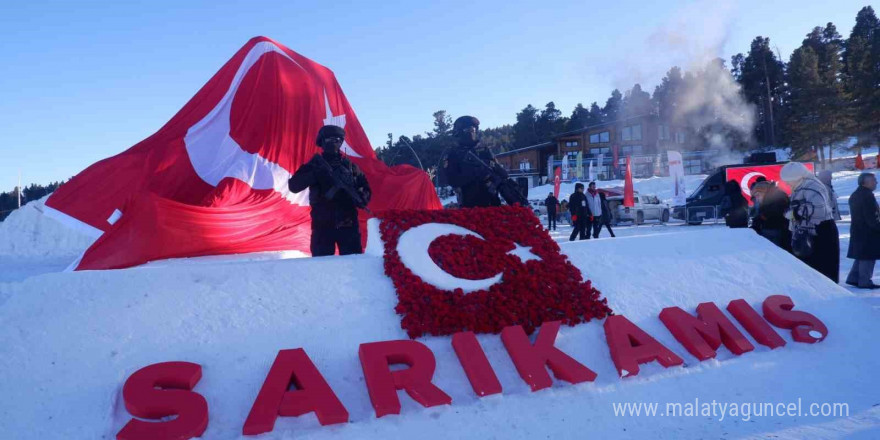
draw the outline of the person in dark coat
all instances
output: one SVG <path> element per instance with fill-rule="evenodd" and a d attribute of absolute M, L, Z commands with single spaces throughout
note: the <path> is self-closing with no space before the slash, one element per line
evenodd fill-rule
<path fill-rule="evenodd" d="M 548 230 L 556 230 L 557 213 L 557 209 L 558 201 L 551 191 L 545 201 L 545 205 L 547 210 L 548 222 Z"/>
<path fill-rule="evenodd" d="M 599 229 L 600 231 L 603 224 L 607 229 L 611 237 L 616 237 L 611 227 L 612 220 L 612 216 L 607 199 L 605 193 L 600 193 L 600 198 L 602 210 L 601 220 Z M 598 230 L 596 235 L 598 238 Z"/>
<path fill-rule="evenodd" d="M 360 207 L 346 191 L 337 188 L 330 198 L 328 191 L 333 190 L 338 180 L 348 183 L 359 193 L 363 202 L 368 203 L 371 196 L 371 190 L 365 176 L 357 166 L 339 153 L 345 137 L 344 129 L 338 126 L 328 125 L 320 128 L 316 141 L 323 151 L 301 166 L 287 182 L 291 192 L 298 193 L 308 188 L 312 231 L 310 249 L 313 256 L 322 256 L 333 255 L 338 247 L 340 255 L 363 253 L 362 249 L 357 210 Z M 329 164 L 329 170 L 325 164 Z"/>
<path fill-rule="evenodd" d="M 451 149 L 445 158 L 443 164 L 446 179 L 450 185 L 456 188 L 460 188 L 461 196 L 461 206 L 465 208 L 476 207 L 500 206 L 501 202 L 498 193 L 491 190 L 491 180 L 492 172 L 480 163 L 482 161 L 505 179 L 509 176 L 507 172 L 496 162 L 493 154 L 486 148 L 482 148 L 479 144 L 479 120 L 471 116 L 462 116 L 454 121 L 453 134 L 458 144 L 457 148 Z"/>
<path fill-rule="evenodd" d="M 877 181 L 874 173 L 862 173 L 858 179 L 859 186 L 849 198 L 849 204 L 851 216 L 851 234 L 847 257 L 855 260 L 846 280 L 847 284 L 866 289 L 876 289 L 880 287 L 872 281 L 873 273 L 876 260 L 880 258 L 880 209 L 873 193 L 877 186 Z"/>
<path fill-rule="evenodd" d="M 573 230 L 570 236 L 570 241 L 574 241 L 576 236 L 583 240 L 589 237 L 586 230 L 589 217 L 586 198 L 584 194 L 584 185 L 581 183 L 576 183 L 575 188 L 575 192 L 569 197 L 569 209 L 571 214 Z"/>
<path fill-rule="evenodd" d="M 748 202 L 742 194 L 739 184 L 733 180 L 729 180 L 725 185 L 725 194 L 721 202 L 718 215 L 725 218 L 726 225 L 731 228 L 743 228 L 748 227 Z"/>
<path fill-rule="evenodd" d="M 755 184 L 752 189 L 756 210 L 752 225 L 756 232 L 787 251 L 791 252 L 791 233 L 789 229 L 789 220 L 785 217 L 789 209 L 790 202 L 787 194 L 776 186 L 775 182 L 764 181 Z"/>

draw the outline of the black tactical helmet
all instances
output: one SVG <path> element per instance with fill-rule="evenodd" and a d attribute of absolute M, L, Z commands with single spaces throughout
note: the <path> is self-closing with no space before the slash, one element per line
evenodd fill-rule
<path fill-rule="evenodd" d="M 338 126 L 332 125 L 324 125 L 319 131 L 316 139 L 316 143 L 318 146 L 322 146 L 323 140 L 326 137 L 336 137 L 345 138 L 345 132 L 343 128 Z"/>
<path fill-rule="evenodd" d="M 470 116 L 461 116 L 454 121 L 453 128 L 453 132 L 457 132 L 462 130 L 466 128 L 472 127 L 479 128 L 480 121 L 476 117 Z"/>

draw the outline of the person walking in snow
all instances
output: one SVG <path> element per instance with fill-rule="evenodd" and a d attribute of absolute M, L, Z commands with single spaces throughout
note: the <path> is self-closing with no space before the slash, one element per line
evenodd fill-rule
<path fill-rule="evenodd" d="M 748 202 L 742 194 L 739 184 L 733 180 L 729 180 L 725 185 L 725 193 L 720 205 L 718 215 L 720 217 L 724 217 L 726 225 L 731 228 L 743 228 L 748 227 Z"/>
<path fill-rule="evenodd" d="M 588 190 L 585 195 L 587 202 L 588 214 L 587 233 L 587 237 L 589 240 L 591 233 L 593 238 L 598 238 L 602 225 L 602 218 L 603 212 L 601 198 L 597 190 L 595 182 L 589 182 Z"/>
<path fill-rule="evenodd" d="M 600 193 L 600 198 L 602 211 L 601 220 L 599 228 L 599 231 L 604 224 L 612 238 L 616 236 L 615 235 L 611 227 L 612 220 L 612 216 L 611 211 L 608 204 L 607 199 L 604 193 Z M 598 231 L 597 234 L 598 237 Z"/>
<path fill-rule="evenodd" d="M 570 196 L 568 205 L 571 216 L 571 220 L 573 228 L 572 232 L 570 236 L 570 241 L 574 241 L 576 236 L 579 236 L 579 240 L 583 240 L 590 237 L 586 230 L 588 218 L 588 211 L 586 198 L 584 194 L 584 185 L 581 183 L 576 183 L 575 188 L 575 192 Z"/>
<path fill-rule="evenodd" d="M 876 260 L 880 258 L 880 208 L 873 193 L 877 186 L 876 176 L 872 173 L 862 173 L 858 179 L 858 187 L 848 199 L 852 221 L 851 226 L 851 234 L 847 257 L 855 260 L 845 282 L 853 286 L 866 289 L 876 289 L 880 287 L 872 281 L 873 273 Z"/>
<path fill-rule="evenodd" d="M 832 186 L 832 175 L 831 171 L 827 170 L 823 170 L 818 173 L 818 179 L 826 186 L 830 199 L 829 201 L 832 208 L 832 214 L 835 221 L 841 220 L 841 216 L 839 211 L 838 200 L 837 202 L 838 197 Z"/>
<path fill-rule="evenodd" d="M 557 213 L 557 209 L 558 201 L 551 191 L 545 201 L 545 205 L 547 210 L 548 224 L 548 230 L 556 231 Z"/>
<path fill-rule="evenodd" d="M 572 224 L 571 218 L 571 214 L 569 210 L 569 205 L 567 200 L 562 200 L 560 204 L 560 211 L 562 212 L 567 223 L 570 225 Z"/>
<path fill-rule="evenodd" d="M 326 125 L 319 130 L 316 142 L 323 151 L 313 156 L 311 160 L 300 167 L 288 181 L 290 192 L 298 193 L 308 188 L 312 231 L 310 249 L 313 256 L 322 256 L 333 255 L 338 247 L 340 255 L 363 253 L 359 228 L 357 208 L 365 208 L 371 197 L 370 186 L 363 172 L 354 164 L 340 154 L 340 149 L 345 138 L 344 128 L 332 125 Z M 351 193 L 340 187 L 340 183 L 348 186 L 356 193 Z"/>
<path fill-rule="evenodd" d="M 780 171 L 780 177 L 793 189 L 790 201 L 790 229 L 792 233 L 792 253 L 801 260 L 836 283 L 839 281 L 839 233 L 833 218 L 833 213 L 827 188 L 806 166 L 798 162 L 789 162 Z"/>

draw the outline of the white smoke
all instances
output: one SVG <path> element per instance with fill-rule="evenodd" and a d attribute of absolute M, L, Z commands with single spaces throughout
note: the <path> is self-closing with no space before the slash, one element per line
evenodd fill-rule
<path fill-rule="evenodd" d="M 737 139 L 750 144 L 755 123 L 755 108 L 743 98 L 739 85 L 728 70 L 730 66 L 723 66 L 718 60 L 728 60 L 730 54 L 724 54 L 724 48 L 737 17 L 735 4 L 728 0 L 712 1 L 703 0 L 688 4 L 672 12 L 669 19 L 650 34 L 643 47 L 628 51 L 626 59 L 617 65 L 625 66 L 614 82 L 621 90 L 626 90 L 636 83 L 642 84 L 645 90 L 652 91 L 646 84 L 658 84 L 672 66 L 680 67 L 685 78 L 673 116 L 673 123 L 691 128 L 700 134 L 707 147 L 720 150 L 719 161 L 740 161 L 742 154 L 733 151 L 732 139 Z"/>

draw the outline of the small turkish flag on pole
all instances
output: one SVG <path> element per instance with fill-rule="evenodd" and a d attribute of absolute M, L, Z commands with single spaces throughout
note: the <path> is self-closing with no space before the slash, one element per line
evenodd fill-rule
<path fill-rule="evenodd" d="M 554 197 L 558 198 L 560 190 L 561 180 L 561 170 L 558 166 L 555 170 L 554 175 Z"/>
<path fill-rule="evenodd" d="M 625 178 L 623 207 L 634 207 L 634 193 L 632 177 L 631 164 L 631 160 L 630 156 L 627 156 L 626 159 Z"/>
<path fill-rule="evenodd" d="M 863 159 L 861 153 L 859 153 L 856 158 L 855 161 L 855 168 L 860 170 L 864 170 L 865 168 L 865 164 Z"/>

